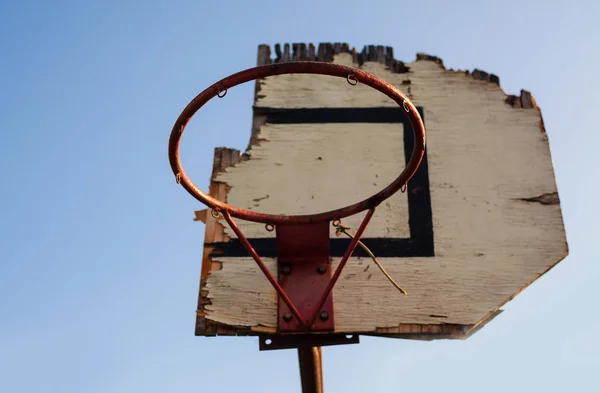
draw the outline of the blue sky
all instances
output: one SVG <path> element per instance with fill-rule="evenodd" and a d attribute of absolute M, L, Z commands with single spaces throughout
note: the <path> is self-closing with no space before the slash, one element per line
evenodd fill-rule
<path fill-rule="evenodd" d="M 467 341 L 416 342 L 363 337 L 360 345 L 324 349 L 325 388 L 328 392 L 459 391 L 463 392 L 596 391 L 600 352 L 598 235 L 599 227 L 597 171 L 599 140 L 596 114 L 600 105 L 598 1 L 460 1 L 355 1 L 255 2 L 227 1 L 20 1 L 0 3 L 0 178 L 2 186 L 0 216 L 0 392 L 193 392 L 197 391 L 300 392 L 295 351 L 258 352 L 256 338 L 194 338 L 194 326 L 203 226 L 191 220 L 199 204 L 175 184 L 166 157 L 168 134 L 180 110 L 201 90 L 224 76 L 255 65 L 257 44 L 284 42 L 346 42 L 361 49 L 364 44 L 393 45 L 396 58 L 411 62 L 419 50 L 441 57 L 448 68 L 481 69 L 499 75 L 504 91 L 515 95 L 522 87 L 532 92 L 541 107 L 550 141 L 570 249 L 569 257 L 504 308 L 506 312 Z M 253 86 L 234 88 L 220 104 L 211 103 L 194 120 L 183 147 L 184 164 L 197 184 L 207 187 L 215 145 L 245 149 L 249 135 Z"/>

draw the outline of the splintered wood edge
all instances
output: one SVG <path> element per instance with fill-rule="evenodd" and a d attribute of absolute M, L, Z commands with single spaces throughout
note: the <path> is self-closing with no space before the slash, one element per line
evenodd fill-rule
<path fill-rule="evenodd" d="M 235 328 L 220 324 L 210 320 L 205 317 L 204 309 L 205 305 L 210 304 L 206 287 L 206 281 L 212 270 L 221 270 L 221 263 L 217 261 L 213 261 L 211 257 L 214 247 L 209 247 L 203 246 L 202 266 L 201 271 L 195 334 L 205 336 L 235 334 Z M 226 197 L 230 187 L 224 183 L 215 181 L 218 174 L 226 168 L 234 165 L 242 159 L 239 151 L 235 149 L 225 148 L 215 148 L 214 155 L 213 168 L 209 190 L 209 195 L 221 201 L 226 202 Z M 195 211 L 196 221 L 201 221 L 206 224 L 204 243 L 224 242 L 229 240 L 224 231 L 223 225 L 206 210 Z"/>

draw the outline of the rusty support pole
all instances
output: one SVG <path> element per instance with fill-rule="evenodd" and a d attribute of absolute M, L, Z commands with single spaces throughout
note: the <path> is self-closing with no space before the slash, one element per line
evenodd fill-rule
<path fill-rule="evenodd" d="M 312 347 L 308 348 L 298 348 L 298 355 L 302 389 L 302 393 L 323 393 L 322 357 L 321 347 Z"/>

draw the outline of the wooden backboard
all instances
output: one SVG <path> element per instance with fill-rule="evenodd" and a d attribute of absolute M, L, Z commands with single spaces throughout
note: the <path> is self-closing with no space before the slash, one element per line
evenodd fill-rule
<path fill-rule="evenodd" d="M 423 116 L 428 138 L 425 160 L 405 192 L 397 194 L 379 206 L 362 239 L 394 278 L 409 291 L 406 297 L 394 288 L 363 251 L 358 250 L 350 260 L 334 289 L 335 331 L 421 339 L 466 337 L 498 313 L 500 307 L 564 258 L 568 252 L 549 146 L 540 112 L 531 94 L 523 90 L 519 96 L 505 95 L 496 76 L 477 70 L 471 72 L 447 70 L 440 59 L 420 53 L 412 64 L 394 60 L 391 47 L 369 46 L 359 53 L 344 44 L 320 44 L 318 51 L 311 45 L 295 44 L 292 51 L 275 46 L 276 58 L 272 60 L 269 46 L 259 46 L 258 64 L 268 64 L 274 61 L 305 60 L 331 61 L 364 69 L 388 81 L 408 95 Z M 362 200 L 388 185 L 403 168 L 412 150 L 412 130 L 402 110 L 386 96 L 363 85 L 351 86 L 340 78 L 309 75 L 284 75 L 257 81 L 250 148 L 243 154 L 233 149 L 216 148 L 210 195 L 236 206 L 268 213 L 304 214 L 322 212 Z M 276 333 L 278 301 L 275 291 L 225 223 L 199 210 L 196 219 L 206 223 L 196 335 Z M 275 232 L 266 231 L 264 225 L 237 220 L 238 225 L 273 272 L 277 271 Z M 332 227 L 330 248 L 335 268 L 350 240 L 336 237 Z M 364 214 L 342 220 L 355 231 Z"/>

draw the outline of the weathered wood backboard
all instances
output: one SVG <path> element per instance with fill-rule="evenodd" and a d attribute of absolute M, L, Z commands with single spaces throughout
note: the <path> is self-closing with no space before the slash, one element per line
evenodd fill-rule
<path fill-rule="evenodd" d="M 523 90 L 518 97 L 503 93 L 497 76 L 476 70 L 472 72 L 447 70 L 439 58 L 418 53 L 416 61 L 406 64 L 393 58 L 391 48 L 369 46 L 359 53 L 344 44 L 320 44 L 317 52 L 312 45 L 299 44 L 281 51 L 276 45 L 276 60 L 272 60 L 269 46 L 259 46 L 258 64 L 267 64 L 274 61 L 307 60 L 331 61 L 362 68 L 388 81 L 407 94 L 421 112 L 428 133 L 426 157 L 405 193 L 398 193 L 379 206 L 363 238 L 393 278 L 409 291 L 406 297 L 393 287 L 367 255 L 357 249 L 334 288 L 335 331 L 420 339 L 459 338 L 471 334 L 499 312 L 500 307 L 564 258 L 568 252 L 549 146 L 541 115 L 531 94 Z M 389 184 L 402 169 L 412 150 L 412 130 L 402 110 L 386 96 L 363 85 L 351 86 L 342 78 L 308 75 L 284 75 L 257 81 L 252 132 L 248 150 L 243 154 L 233 149 L 216 148 L 210 195 L 233 205 L 266 213 L 307 214 L 338 208 L 366 198 Z M 197 211 L 197 220 L 206 223 L 196 335 L 236 334 L 276 333 L 278 301 L 275 291 L 224 222 L 218 221 L 204 211 Z M 237 220 L 238 225 L 273 272 L 277 272 L 275 232 L 266 232 L 264 225 Z M 337 237 L 331 229 L 331 251 L 334 269 L 350 240 Z M 355 231 L 365 213 L 342 220 Z"/>

